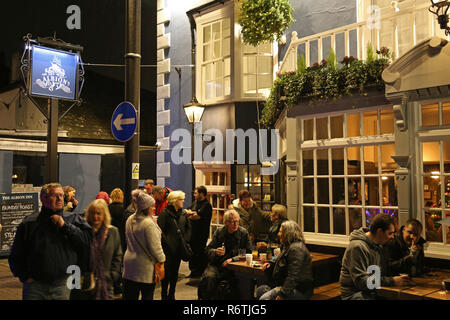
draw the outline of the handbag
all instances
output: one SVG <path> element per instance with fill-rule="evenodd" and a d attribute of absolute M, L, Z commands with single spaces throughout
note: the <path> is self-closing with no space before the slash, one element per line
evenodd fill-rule
<path fill-rule="evenodd" d="M 186 262 L 188 262 L 192 257 L 193 252 L 189 244 L 185 241 L 184 236 L 177 223 L 175 218 L 173 218 L 173 220 L 177 228 L 177 233 L 179 237 L 180 243 L 180 249 L 181 259 Z"/>

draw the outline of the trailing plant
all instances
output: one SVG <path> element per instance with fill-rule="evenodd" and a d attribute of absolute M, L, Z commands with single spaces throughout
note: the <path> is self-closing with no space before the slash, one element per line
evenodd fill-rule
<path fill-rule="evenodd" d="M 297 72 L 302 73 L 306 70 L 306 62 L 304 54 L 301 55 L 301 57 L 298 53 L 297 62 Z"/>
<path fill-rule="evenodd" d="M 284 32 L 294 20 L 292 15 L 293 9 L 290 3 L 290 0 L 242 0 L 238 22 L 241 26 L 241 33 L 243 37 L 243 43 L 256 46 L 264 42 L 271 42 L 275 39 L 280 40 Z"/>
<path fill-rule="evenodd" d="M 327 59 L 315 63 L 310 67 L 306 67 L 304 60 L 304 56 L 300 57 L 297 64 L 298 71 L 278 74 L 274 82 L 269 96 L 262 111 L 260 121 L 263 126 L 268 127 L 272 127 L 283 109 L 294 105 L 302 99 L 306 98 L 313 101 L 322 100 L 336 100 L 340 98 L 344 95 L 352 95 L 356 89 L 361 95 L 365 94 L 365 88 L 369 85 L 376 85 L 380 86 L 384 84 L 381 78 L 382 71 L 391 63 L 391 54 L 388 48 L 384 47 L 374 53 L 371 45 L 367 45 L 367 57 L 366 61 L 359 60 L 352 56 L 345 56 L 338 67 L 335 54 L 332 49 Z"/>

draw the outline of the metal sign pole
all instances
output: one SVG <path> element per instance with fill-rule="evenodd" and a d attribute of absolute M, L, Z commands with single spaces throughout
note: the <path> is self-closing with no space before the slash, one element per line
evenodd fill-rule
<path fill-rule="evenodd" d="M 48 124 L 47 147 L 46 176 L 46 183 L 54 182 L 58 182 L 58 154 L 57 150 L 58 138 L 58 99 L 52 98 L 48 100 L 48 112 L 49 116 L 47 126 Z"/>
<path fill-rule="evenodd" d="M 141 0 L 126 0 L 126 26 L 125 71 L 125 100 L 135 106 L 137 115 L 137 121 L 135 134 L 130 140 L 125 143 L 125 205 L 128 205 L 131 201 L 131 190 L 138 188 L 139 170 L 138 166 L 136 175 L 136 164 L 139 166 L 140 106 L 140 79 L 141 49 Z"/>

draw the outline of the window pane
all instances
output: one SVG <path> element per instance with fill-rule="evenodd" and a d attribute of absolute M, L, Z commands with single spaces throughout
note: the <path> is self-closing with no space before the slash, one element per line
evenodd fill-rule
<path fill-rule="evenodd" d="M 355 137 L 360 136 L 360 114 L 358 113 L 354 114 L 348 114 L 347 117 L 347 137 Z"/>
<path fill-rule="evenodd" d="M 378 146 L 376 145 L 374 146 L 368 146 L 364 147 L 364 170 L 365 174 L 378 174 Z"/>
<path fill-rule="evenodd" d="M 334 234 L 338 234 L 345 235 L 345 208 L 333 208 L 333 220 Z"/>
<path fill-rule="evenodd" d="M 318 199 L 318 203 L 323 204 L 329 204 L 329 182 L 328 178 L 320 178 L 318 179 L 317 180 L 317 189 Z"/>
<path fill-rule="evenodd" d="M 333 175 L 343 175 L 344 173 L 344 149 L 340 149 L 333 148 L 332 151 L 332 171 Z"/>
<path fill-rule="evenodd" d="M 325 118 L 317 118 L 316 121 L 316 138 L 317 140 L 322 139 L 328 139 L 328 119 L 327 117 Z"/>
<path fill-rule="evenodd" d="M 347 148 L 347 166 L 348 174 L 351 175 L 357 175 L 361 174 L 360 163 L 360 148 L 358 147 L 351 147 Z"/>
<path fill-rule="evenodd" d="M 213 24 L 212 27 L 213 40 L 217 40 L 221 38 L 220 29 L 221 29 L 220 26 L 220 22 L 217 22 Z"/>
<path fill-rule="evenodd" d="M 303 127 L 304 135 L 304 141 L 311 140 L 313 140 L 313 119 L 307 119 L 309 120 L 304 120 L 304 129 Z"/>
<path fill-rule="evenodd" d="M 216 79 L 224 77 L 223 76 L 223 61 L 216 61 L 218 62 L 214 63 L 215 73 L 215 77 Z"/>
<path fill-rule="evenodd" d="M 257 52 L 257 51 L 256 47 L 249 45 L 244 44 L 243 46 L 244 50 L 244 54 L 256 54 Z"/>
<path fill-rule="evenodd" d="M 319 228 L 318 232 L 321 233 L 330 233 L 330 220 L 329 209 L 328 207 L 324 208 L 325 207 L 319 207 L 318 210 L 318 216 Z"/>
<path fill-rule="evenodd" d="M 211 25 L 209 25 L 203 28 L 203 43 L 206 43 L 211 41 Z"/>
<path fill-rule="evenodd" d="M 230 63 L 230 58 L 225 58 L 224 61 L 224 75 L 229 77 L 231 68 Z"/>
<path fill-rule="evenodd" d="M 387 109 L 389 110 L 381 110 L 381 134 L 390 134 L 394 133 L 394 121 L 393 110 L 391 109 Z"/>
<path fill-rule="evenodd" d="M 317 151 L 317 174 L 320 175 L 329 175 L 328 166 L 328 149 L 320 149 L 318 150 Z"/>
<path fill-rule="evenodd" d="M 423 166 L 424 173 L 429 173 L 433 171 L 438 171 L 439 173 L 440 153 L 440 146 L 439 142 L 426 142 L 422 143 L 422 152 Z"/>
<path fill-rule="evenodd" d="M 272 84 L 272 75 L 270 74 L 266 75 L 258 75 L 258 88 L 260 89 L 267 88 L 271 88 Z"/>
<path fill-rule="evenodd" d="M 380 214 L 381 212 L 381 210 L 377 208 L 366 208 L 365 210 L 366 226 L 369 227 L 370 227 L 371 224 L 376 215 Z"/>
<path fill-rule="evenodd" d="M 448 140 L 444 140 L 443 143 L 443 152 L 444 168 L 444 172 L 446 173 L 450 173 L 450 141 Z"/>
<path fill-rule="evenodd" d="M 248 75 L 244 76 L 244 91 L 248 93 L 255 93 L 256 87 L 256 76 L 254 75 Z"/>
<path fill-rule="evenodd" d="M 247 66 L 245 68 L 245 64 L 244 62 L 244 67 L 245 73 L 250 73 L 255 74 L 256 72 L 256 57 L 254 56 L 248 56 L 244 58 L 246 58 L 246 62 Z"/>
<path fill-rule="evenodd" d="M 372 112 L 367 112 L 363 113 L 364 127 L 364 136 L 368 136 L 377 135 L 377 111 L 370 111 Z"/>
<path fill-rule="evenodd" d="M 314 169 L 313 164 L 314 166 L 313 159 L 313 150 L 305 150 L 302 155 L 303 159 L 303 175 L 305 176 L 312 175 L 314 174 L 313 169 Z"/>
<path fill-rule="evenodd" d="M 237 165 L 236 168 L 236 182 L 241 183 L 248 182 L 247 166 L 241 165 Z M 241 190 L 237 190 L 238 193 Z"/>
<path fill-rule="evenodd" d="M 218 41 L 214 41 L 214 44 L 213 49 L 214 47 L 213 54 L 213 58 L 216 59 L 220 57 L 221 57 L 220 45 L 221 41 L 220 40 Z"/>
<path fill-rule="evenodd" d="M 331 128 L 331 138 L 342 138 L 343 136 L 343 116 L 339 116 L 335 117 L 331 117 L 330 119 L 331 123 L 330 122 Z"/>
<path fill-rule="evenodd" d="M 383 206 L 396 206 L 398 205 L 397 192 L 396 186 L 395 179 L 394 177 L 382 177 L 382 188 L 383 202 Z"/>
<path fill-rule="evenodd" d="M 378 178 L 374 178 L 370 177 L 372 178 L 365 178 L 365 189 L 366 205 L 377 206 L 381 205 L 379 199 L 379 180 Z"/>
<path fill-rule="evenodd" d="M 314 226 L 315 222 L 314 213 L 314 207 L 305 207 L 304 205 L 303 209 L 304 227 L 304 231 L 307 232 L 315 232 L 315 228 Z"/>
<path fill-rule="evenodd" d="M 441 201 L 440 203 L 441 198 L 440 183 L 440 176 L 438 175 L 436 176 L 428 177 L 424 177 L 424 202 L 426 207 L 441 207 Z"/>
<path fill-rule="evenodd" d="M 334 178 L 332 179 L 333 199 L 333 204 L 345 204 L 345 179 L 343 178 Z"/>
<path fill-rule="evenodd" d="M 441 220 L 442 220 L 442 213 L 437 211 L 429 210 L 425 210 L 425 218 L 426 236 L 426 240 L 432 242 L 441 242 L 443 241 L 442 232 L 439 232 L 442 225 L 437 222 Z"/>
<path fill-rule="evenodd" d="M 422 110 L 422 126 L 432 126 L 439 125 L 438 106 L 438 104 L 433 104 L 431 105 L 422 105 L 421 112 Z"/>
<path fill-rule="evenodd" d="M 261 54 L 263 53 L 270 54 L 272 53 L 272 43 L 270 42 L 265 42 L 258 46 L 259 52 Z"/>
<path fill-rule="evenodd" d="M 223 49 L 222 47 L 223 53 L 222 51 L 222 56 L 229 56 L 230 54 L 230 38 L 227 38 L 222 41 Z"/>
<path fill-rule="evenodd" d="M 259 56 L 257 59 L 257 63 L 258 73 L 267 73 L 272 74 L 272 57 L 270 56 Z"/>
<path fill-rule="evenodd" d="M 230 77 L 226 77 L 225 79 L 224 77 L 224 95 L 230 95 L 231 91 L 231 84 Z"/>
<path fill-rule="evenodd" d="M 361 228 L 362 224 L 362 220 L 361 209 L 359 208 L 350 208 L 348 209 L 349 213 L 349 231 L 351 232 L 354 230 Z"/>
<path fill-rule="evenodd" d="M 397 166 L 395 162 L 391 156 L 395 155 L 395 146 L 394 144 L 391 144 L 387 145 L 381 145 L 381 151 L 382 171 L 384 173 L 389 172 L 393 172 L 395 171 Z"/>
<path fill-rule="evenodd" d="M 445 180 L 445 206 L 446 208 L 450 208 L 450 177 L 446 176 L 444 182 Z"/>
<path fill-rule="evenodd" d="M 314 179 L 303 179 L 303 203 L 314 203 Z"/>
<path fill-rule="evenodd" d="M 223 35 L 221 35 L 225 38 L 230 36 L 230 19 L 227 18 L 222 21 L 222 31 Z"/>
<path fill-rule="evenodd" d="M 213 98 L 213 91 L 214 89 L 213 84 L 215 84 L 211 81 L 207 82 L 206 81 L 205 88 L 205 95 L 206 99 L 210 99 Z"/>
<path fill-rule="evenodd" d="M 361 205 L 361 179 L 357 178 L 349 178 L 348 181 L 349 202 L 349 205 Z"/>
<path fill-rule="evenodd" d="M 219 97 L 223 96 L 223 84 L 222 86 L 223 80 L 220 78 L 216 81 L 215 86 L 215 97 Z"/>
<path fill-rule="evenodd" d="M 450 123 L 450 104 L 448 101 L 447 103 L 443 103 L 442 110 L 443 114 L 442 117 L 443 125 L 449 125 Z"/>
<path fill-rule="evenodd" d="M 203 61 L 207 61 L 211 60 L 211 45 L 209 44 L 203 46 Z"/>

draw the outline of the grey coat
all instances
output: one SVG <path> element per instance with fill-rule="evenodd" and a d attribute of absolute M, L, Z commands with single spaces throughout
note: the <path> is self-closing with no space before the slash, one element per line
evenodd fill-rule
<path fill-rule="evenodd" d="M 102 260 L 104 272 L 107 283 L 109 296 L 112 297 L 113 293 L 113 284 L 120 276 L 120 270 L 122 262 L 123 253 L 122 253 L 120 237 L 118 228 L 111 226 L 108 229 L 108 233 L 106 237 L 104 245 L 102 249 Z"/>
<path fill-rule="evenodd" d="M 374 292 L 368 288 L 368 279 L 373 275 L 368 272 L 368 268 L 373 265 L 379 267 L 381 272 L 381 278 L 380 276 L 381 285 L 388 286 L 395 284 L 393 278 L 385 276 L 387 269 L 387 262 L 383 254 L 383 247 L 372 242 L 365 234 L 370 230 L 367 228 L 362 228 L 353 231 L 350 235 L 350 242 L 343 256 L 340 277 L 340 285 L 341 295 L 343 299 L 348 298 L 358 292 L 363 292 L 373 294 Z"/>
<path fill-rule="evenodd" d="M 143 283 L 154 283 L 154 265 L 158 262 L 164 262 L 166 258 L 161 245 L 161 231 L 157 224 L 152 217 L 133 214 L 128 219 L 126 223 L 126 233 L 127 249 L 124 256 L 124 263 L 123 278 L 136 282 Z"/>

